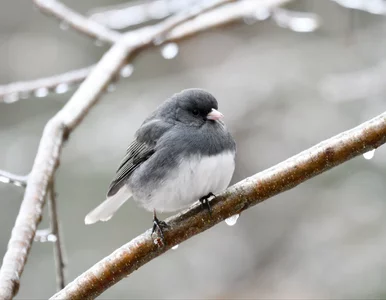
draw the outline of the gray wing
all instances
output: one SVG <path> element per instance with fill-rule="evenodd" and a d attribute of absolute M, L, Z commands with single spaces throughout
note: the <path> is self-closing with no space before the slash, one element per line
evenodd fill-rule
<path fill-rule="evenodd" d="M 155 153 L 158 139 L 168 130 L 173 126 L 171 124 L 161 120 L 152 120 L 147 123 L 142 125 L 136 134 L 136 138 L 129 146 L 124 157 L 121 162 L 114 178 L 109 187 L 107 195 L 109 197 L 117 193 L 118 191 L 135 170 Z"/>

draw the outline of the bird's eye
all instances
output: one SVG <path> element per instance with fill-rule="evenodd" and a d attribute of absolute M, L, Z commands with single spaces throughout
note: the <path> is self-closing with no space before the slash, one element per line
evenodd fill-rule
<path fill-rule="evenodd" d="M 195 114 L 195 116 L 199 115 L 199 111 L 196 109 L 195 108 L 192 112 L 194 116 Z"/>

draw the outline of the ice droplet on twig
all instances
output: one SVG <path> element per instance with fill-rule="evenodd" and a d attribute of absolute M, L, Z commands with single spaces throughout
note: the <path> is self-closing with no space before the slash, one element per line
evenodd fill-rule
<path fill-rule="evenodd" d="M 132 64 L 129 64 L 125 65 L 125 66 L 121 68 L 120 72 L 120 76 L 126 78 L 131 76 L 134 70 L 134 68 Z"/>
<path fill-rule="evenodd" d="M 280 27 L 287 28 L 293 31 L 298 32 L 312 32 L 316 30 L 320 25 L 320 21 L 319 17 L 315 14 L 306 12 L 301 12 L 291 11 L 283 9 L 276 9 L 274 12 L 273 17 L 276 22 Z"/>
<path fill-rule="evenodd" d="M 374 149 L 372 150 L 371 150 L 363 154 L 363 157 L 367 160 L 369 160 L 373 158 L 375 153 L 375 149 Z"/>
<path fill-rule="evenodd" d="M 166 59 L 172 59 L 176 57 L 179 51 L 179 48 L 177 44 L 175 43 L 169 43 L 161 47 L 161 52 L 162 56 Z"/>
<path fill-rule="evenodd" d="M 262 8 L 257 10 L 256 10 L 254 14 L 254 16 L 257 20 L 261 21 L 265 20 L 269 18 L 271 14 L 270 10 L 266 8 Z"/>
<path fill-rule="evenodd" d="M 228 226 L 234 226 L 236 224 L 239 217 L 239 214 L 235 214 L 237 215 L 234 215 L 226 219 L 225 222 Z"/>
<path fill-rule="evenodd" d="M 56 235 L 51 233 L 52 234 L 47 235 L 47 241 L 50 242 L 55 242 L 57 241 L 57 237 Z"/>
<path fill-rule="evenodd" d="M 69 89 L 69 85 L 66 83 L 60 83 L 60 84 L 56 86 L 55 91 L 55 93 L 60 94 L 66 93 Z"/>
<path fill-rule="evenodd" d="M 262 8 L 257 10 L 253 13 L 248 15 L 243 18 L 245 24 L 250 25 L 251 25 L 257 22 L 258 21 L 263 21 L 267 19 L 271 16 L 271 11 L 265 8 Z"/>
<path fill-rule="evenodd" d="M 19 96 L 17 92 L 13 92 L 13 93 L 8 94 L 4 96 L 4 103 L 13 103 L 19 100 Z"/>
<path fill-rule="evenodd" d="M 34 92 L 35 97 L 40 98 L 46 97 L 47 96 L 49 92 L 47 88 L 43 87 L 36 89 Z"/>
<path fill-rule="evenodd" d="M 1 176 L 0 177 L 0 182 L 6 183 L 10 183 L 11 182 L 9 178 Z"/>

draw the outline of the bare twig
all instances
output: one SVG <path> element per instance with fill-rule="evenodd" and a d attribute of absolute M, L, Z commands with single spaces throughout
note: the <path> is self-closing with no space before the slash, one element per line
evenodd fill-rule
<path fill-rule="evenodd" d="M 72 85 L 76 85 L 82 82 L 87 76 L 95 66 L 94 65 L 88 67 L 75 70 L 61 74 L 50 77 L 37 79 L 32 81 L 18 82 L 0 86 L 0 103 L 1 99 L 6 103 L 8 98 L 10 103 L 11 102 L 23 97 L 29 97 L 29 95 L 40 89 L 45 89 L 48 91 L 53 91 L 59 93 L 67 91 Z M 57 90 L 58 87 L 62 87 L 61 90 Z"/>
<path fill-rule="evenodd" d="M 65 281 L 64 270 L 65 266 L 64 259 L 64 251 L 63 244 L 60 231 L 58 217 L 56 200 L 56 196 L 54 180 L 52 180 L 49 191 L 49 210 L 50 224 L 51 234 L 57 238 L 54 241 L 54 253 L 56 270 L 57 288 L 59 290 L 63 289 L 65 285 Z"/>
<path fill-rule="evenodd" d="M 26 187 L 28 178 L 28 175 L 16 175 L 6 171 L 2 170 L 0 170 L 0 182 L 13 184 L 17 186 L 24 187 Z"/>
<path fill-rule="evenodd" d="M 167 33 L 167 30 L 171 30 L 176 26 L 200 14 L 203 10 L 197 10 L 192 14 L 186 14 L 182 17 L 178 15 L 155 26 L 142 31 L 143 37 L 134 39 L 132 34 L 127 34 L 112 46 L 110 50 L 105 54 L 66 105 L 46 124 L 31 173 L 30 172 L 28 183 L 22 204 L 16 220 L 0 272 L 0 299 L 12 299 L 18 290 L 20 280 L 35 233 L 42 216 L 42 210 L 49 185 L 58 166 L 63 143 L 87 114 L 111 81 L 115 78 L 117 73 L 126 62 L 128 57 L 132 59 L 135 53 L 150 46 L 156 38 Z M 209 10 L 209 6 L 202 9 Z"/>
<path fill-rule="evenodd" d="M 158 0 L 156 1 L 147 2 L 139 1 L 131 1 L 127 3 L 115 5 L 111 5 L 107 7 L 101 7 L 92 9 L 88 14 L 89 18 L 103 25 L 112 29 L 119 30 L 138 25 L 155 20 L 163 19 L 185 9 L 187 9 L 191 6 L 201 2 L 201 3 L 208 2 L 208 0 Z"/>
<path fill-rule="evenodd" d="M 159 31 L 153 40 L 154 45 L 158 45 L 164 43 L 166 40 L 166 36 L 170 33 L 172 29 L 177 27 L 179 25 L 195 18 L 202 14 L 203 14 L 216 8 L 235 1 L 237 0 L 216 0 L 214 1 L 210 1 L 209 3 L 203 4 L 194 9 L 185 11 L 177 15 L 166 20 L 157 26 Z"/>
<path fill-rule="evenodd" d="M 211 201 L 212 214 L 210 215 L 196 204 L 186 211 L 167 220 L 170 229 L 164 231 L 166 246 L 160 247 L 154 243 L 150 229 L 130 242 L 124 245 L 96 264 L 69 284 L 61 291 L 54 295 L 51 299 L 93 299 L 110 287 L 156 257 L 189 238 L 206 230 L 229 217 L 237 214 L 267 199 L 296 186 L 354 157 L 376 148 L 386 142 L 386 112 L 355 128 L 324 141 L 309 149 L 300 153 L 273 167 L 241 181 Z"/>
<path fill-rule="evenodd" d="M 223 26 L 239 21 L 246 17 L 250 17 L 254 18 L 258 10 L 270 10 L 275 7 L 283 5 L 292 0 L 261 0 L 257 1 L 251 0 L 238 1 L 205 13 L 191 20 L 177 26 L 166 35 L 164 39 L 160 39 L 163 43 L 180 41 L 191 37 L 204 31 Z M 56 88 L 59 84 L 69 85 L 79 83 L 87 76 L 94 66 L 50 77 L 27 82 L 22 82 L 0 86 L 0 101 L 9 98 L 11 102 L 18 98 L 22 95 L 36 90 L 40 88 L 46 88 L 52 90 Z M 142 38 L 146 28 L 142 28 L 129 33 L 133 40 Z M 152 42 L 143 46 L 148 48 L 156 46 Z"/>
<path fill-rule="evenodd" d="M 193 20 L 187 22 L 182 25 L 177 27 L 168 34 L 166 38 L 167 42 L 182 40 L 202 32 L 237 22 L 246 18 L 254 18 L 258 20 L 260 11 L 262 10 L 270 12 L 275 8 L 284 5 L 294 0 L 261 0 L 257 1 L 251 0 L 242 0 L 219 8 L 215 10 L 199 16 Z"/>
<path fill-rule="evenodd" d="M 64 24 L 71 27 L 80 32 L 98 40 L 112 44 L 116 42 L 120 39 L 121 35 L 120 33 L 109 29 L 102 25 L 96 22 L 81 15 L 67 7 L 59 1 L 55 0 L 34 0 L 35 5 L 42 11 L 57 18 L 63 22 L 65 22 Z"/>

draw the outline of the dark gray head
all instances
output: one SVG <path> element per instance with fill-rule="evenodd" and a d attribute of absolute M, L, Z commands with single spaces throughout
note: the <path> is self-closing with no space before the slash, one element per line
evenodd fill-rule
<path fill-rule="evenodd" d="M 207 92 L 201 89 L 193 88 L 184 90 L 177 94 L 173 95 L 170 101 L 175 107 L 175 116 L 176 121 L 183 123 L 190 126 L 201 126 L 207 122 L 212 123 L 224 116 L 221 113 L 217 111 L 218 107 L 217 101 L 214 96 Z"/>

